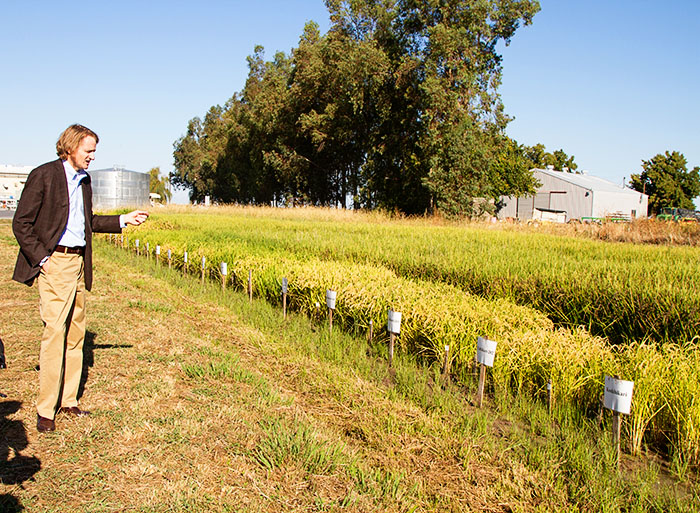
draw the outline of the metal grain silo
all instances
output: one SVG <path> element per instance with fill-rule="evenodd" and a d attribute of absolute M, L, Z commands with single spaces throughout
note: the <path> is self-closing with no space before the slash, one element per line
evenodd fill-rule
<path fill-rule="evenodd" d="M 87 171 L 91 178 L 93 194 L 93 206 L 97 209 L 111 209 L 125 207 L 137 207 L 149 205 L 149 190 L 150 178 L 149 174 L 124 169 L 123 167 L 115 166 L 109 169 Z"/>

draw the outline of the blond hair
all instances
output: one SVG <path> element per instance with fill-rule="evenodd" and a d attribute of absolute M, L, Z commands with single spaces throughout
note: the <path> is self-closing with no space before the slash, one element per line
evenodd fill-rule
<path fill-rule="evenodd" d="M 94 138 L 96 142 L 99 142 L 99 138 L 95 132 L 84 126 L 79 124 L 73 124 L 63 131 L 56 144 L 57 155 L 62 159 L 67 159 L 69 154 L 78 148 L 81 141 L 86 137 L 90 136 Z"/>

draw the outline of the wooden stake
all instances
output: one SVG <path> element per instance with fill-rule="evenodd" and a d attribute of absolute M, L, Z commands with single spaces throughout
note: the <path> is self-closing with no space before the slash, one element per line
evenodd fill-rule
<path fill-rule="evenodd" d="M 369 321 L 369 325 L 368 340 L 371 342 L 373 338 L 373 321 L 371 320 Z"/>
<path fill-rule="evenodd" d="M 206 260 L 204 256 L 202 257 L 201 268 L 201 281 L 202 285 L 204 285 L 205 275 L 205 264 Z"/>
<path fill-rule="evenodd" d="M 615 447 L 616 465 L 619 470 L 620 459 L 621 457 L 621 444 L 620 440 L 621 430 L 621 414 L 618 412 L 613 410 L 613 420 L 612 424 L 613 436 L 613 442 Z M 616 375 L 612 377 L 617 380 L 621 379 Z"/>
<path fill-rule="evenodd" d="M 285 319 L 286 321 L 287 311 L 287 293 L 283 293 L 282 295 L 283 311 L 283 319 Z"/>
<path fill-rule="evenodd" d="M 172 253 L 170 249 L 169 249 L 167 254 L 168 256 L 168 267 L 170 271 L 172 268 Z"/>
<path fill-rule="evenodd" d="M 445 351 L 442 370 L 442 375 L 445 383 L 449 383 L 450 377 L 450 357 L 449 359 L 450 351 L 450 345 L 444 345 Z"/>
<path fill-rule="evenodd" d="M 333 309 L 330 309 L 329 307 L 329 331 L 332 335 L 333 323 Z"/>
<path fill-rule="evenodd" d="M 390 333 L 389 348 L 389 367 L 393 366 L 394 349 L 395 341 L 395 336 L 397 336 L 393 333 Z"/>
<path fill-rule="evenodd" d="M 553 388 L 551 379 L 549 379 L 547 385 L 547 395 L 548 413 L 550 413 L 551 414 L 553 406 Z"/>
<path fill-rule="evenodd" d="M 485 383 L 486 371 L 486 367 L 484 364 L 480 364 L 479 381 L 478 385 L 477 398 L 477 405 L 480 409 L 483 403 L 483 399 Z"/>
<path fill-rule="evenodd" d="M 618 411 L 613 411 L 613 421 L 612 425 L 613 433 L 613 442 L 615 446 L 616 462 L 618 469 L 621 455 L 621 445 L 620 441 L 621 427 L 621 415 Z"/>

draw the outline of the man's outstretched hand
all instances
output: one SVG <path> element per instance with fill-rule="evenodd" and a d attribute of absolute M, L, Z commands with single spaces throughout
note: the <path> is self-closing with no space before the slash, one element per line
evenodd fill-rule
<path fill-rule="evenodd" d="M 123 214 L 123 221 L 128 225 L 138 226 L 147 220 L 149 216 L 148 211 L 135 210 L 127 214 Z"/>

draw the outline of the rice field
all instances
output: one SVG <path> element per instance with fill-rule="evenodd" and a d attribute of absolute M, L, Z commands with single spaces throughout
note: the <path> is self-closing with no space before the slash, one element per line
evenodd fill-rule
<path fill-rule="evenodd" d="M 226 285 L 244 290 L 252 269 L 254 294 L 275 303 L 281 302 L 281 278 L 289 279 L 289 307 L 312 316 L 325 316 L 324 299 L 327 288 L 338 291 L 334 322 L 349 330 L 366 330 L 371 320 L 375 327 L 385 326 L 389 308 L 404 314 L 397 349 L 424 357 L 426 362 L 441 363 L 448 345 L 455 380 L 470 380 L 477 336 L 488 335 L 499 343 L 492 379 L 496 393 L 543 395 L 547 381 L 552 380 L 557 404 L 571 405 L 588 417 L 597 414 L 604 375 L 617 375 L 636 382 L 633 409 L 624 427 L 633 454 L 649 445 L 666 450 L 677 462 L 697 466 L 700 461 L 700 358 L 695 347 L 698 328 L 698 274 L 695 269 L 700 250 L 695 248 L 644 246 L 476 226 L 436 226 L 420 221 L 395 221 L 379 216 L 311 209 L 293 210 L 226 208 L 154 212 L 150 221 L 133 234 L 125 233 L 132 251 L 138 235 L 141 251 L 161 246 L 161 263 L 169 248 L 175 268 L 184 268 L 183 253 L 188 252 L 188 271 L 198 277 L 203 256 L 205 277 L 221 281 L 220 262 L 227 262 Z M 378 328 L 377 337 L 387 336 Z"/>
<path fill-rule="evenodd" d="M 316 215 L 307 210 L 278 213 L 269 209 L 232 209 L 230 215 L 214 215 L 202 226 L 200 217 L 191 213 L 169 214 L 163 226 L 173 228 L 180 245 L 214 242 L 229 237 L 249 246 L 251 251 L 313 256 L 322 260 L 377 264 L 407 278 L 443 282 L 485 298 L 504 298 L 519 304 L 531 306 L 544 313 L 558 326 L 573 328 L 580 326 L 615 343 L 643 340 L 684 344 L 700 335 L 700 277 L 697 269 L 700 258 L 700 248 L 613 243 L 547 233 L 489 229 L 483 225 L 438 226 L 417 222 L 390 222 L 378 216 L 346 216 L 342 223 L 332 217 L 332 210 Z M 254 218 L 256 229 L 250 229 Z"/>

